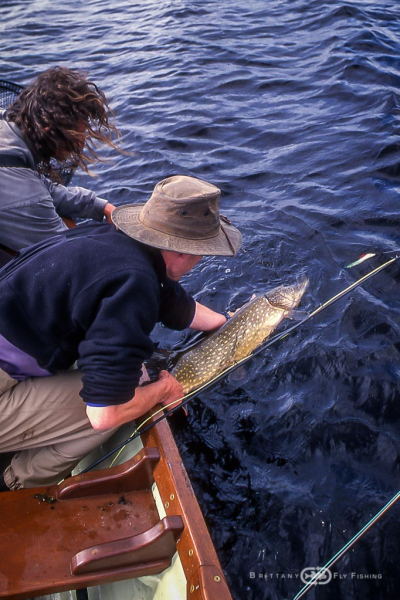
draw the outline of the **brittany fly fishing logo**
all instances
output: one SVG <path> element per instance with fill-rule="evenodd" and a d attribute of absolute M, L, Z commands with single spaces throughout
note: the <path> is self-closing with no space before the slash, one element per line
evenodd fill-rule
<path fill-rule="evenodd" d="M 301 581 L 305 584 L 320 585 L 324 585 L 329 583 L 332 579 L 332 573 L 329 569 L 325 568 L 325 569 L 318 567 L 307 567 L 301 571 L 300 576 Z"/>

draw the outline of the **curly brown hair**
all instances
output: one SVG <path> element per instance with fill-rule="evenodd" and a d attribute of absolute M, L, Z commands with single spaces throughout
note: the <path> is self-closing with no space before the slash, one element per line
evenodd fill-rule
<path fill-rule="evenodd" d="M 58 179 L 57 173 L 60 167 L 75 169 L 79 167 L 89 174 L 88 166 L 99 160 L 95 147 L 95 142 L 102 142 L 118 150 L 117 145 L 112 141 L 114 136 L 119 137 L 118 129 L 109 121 L 109 117 L 114 115 L 103 92 L 92 82 L 86 78 L 86 74 L 72 69 L 57 66 L 44 71 L 23 90 L 7 111 L 7 119 L 19 126 L 35 156 L 38 171 L 47 176 Z M 54 161 L 58 163 L 55 169 Z"/>

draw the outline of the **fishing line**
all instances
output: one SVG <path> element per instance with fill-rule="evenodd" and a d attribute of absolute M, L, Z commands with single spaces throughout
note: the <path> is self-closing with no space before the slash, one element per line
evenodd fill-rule
<path fill-rule="evenodd" d="M 400 498 L 400 490 L 353 538 L 327 562 L 325 566 L 321 568 L 299 592 L 292 600 L 299 600 L 305 596 L 311 588 L 319 582 L 317 581 L 326 575 L 326 571 L 343 557 L 363 536 Z"/>
<path fill-rule="evenodd" d="M 369 279 L 396 261 L 400 257 L 396 256 L 368 273 L 321 305 L 303 319 L 282 332 L 270 338 L 250 354 L 227 368 L 212 379 L 201 386 L 190 392 L 180 399 L 174 401 L 153 413 L 139 425 L 130 437 L 80 472 L 84 473 L 92 469 L 115 453 L 122 449 L 129 443 L 158 423 L 172 414 L 177 410 L 185 405 L 190 399 L 207 390 L 227 375 L 275 343 L 281 340 L 297 329 L 324 310 Z M 164 412 L 161 416 L 144 427 L 143 426 L 161 412 Z M 165 413 L 164 410 L 177 403 L 180 403 Z M 113 465 L 117 457 L 114 458 Z"/>

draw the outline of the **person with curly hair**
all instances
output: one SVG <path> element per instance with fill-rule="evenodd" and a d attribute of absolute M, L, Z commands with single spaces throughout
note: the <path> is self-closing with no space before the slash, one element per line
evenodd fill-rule
<path fill-rule="evenodd" d="M 81 169 L 89 174 L 89 167 L 99 160 L 95 146 L 100 142 L 117 149 L 113 139 L 119 132 L 109 119 L 113 114 L 104 93 L 82 73 L 65 67 L 56 66 L 42 73 L 27 86 L 0 118 L 0 184 L 2 191 L 0 202 L 0 244 L 15 251 L 42 241 L 67 229 L 63 218 L 90 218 L 101 222 L 105 218 L 109 221 L 114 206 L 91 191 L 80 187 L 66 187 L 62 185 L 59 173 L 62 169 Z"/>

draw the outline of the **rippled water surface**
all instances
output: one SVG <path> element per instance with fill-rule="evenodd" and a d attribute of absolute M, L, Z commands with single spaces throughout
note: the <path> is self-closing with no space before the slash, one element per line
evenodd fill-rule
<path fill-rule="evenodd" d="M 400 247 L 399 231 L 400 139 L 399 107 L 400 67 L 400 7 L 397 0 L 344 0 L 146 1 L 9 0 L 1 5 L 2 78 L 25 84 L 42 69 L 59 64 L 86 70 L 108 96 L 123 135 L 123 147 L 132 155 L 110 155 L 114 161 L 98 167 L 98 178 L 76 177 L 75 182 L 92 187 L 116 204 L 146 201 L 157 181 L 172 173 L 192 174 L 210 181 L 223 189 L 221 208 L 244 233 L 244 249 L 236 259 L 206 258 L 185 280 L 185 286 L 201 301 L 217 309 L 238 306 L 251 296 L 306 272 L 311 282 L 301 307 L 309 311 L 388 258 Z M 174 425 L 176 436 L 235 600 L 290 599 L 300 590 L 299 571 L 327 562 L 399 489 L 399 451 L 400 269 L 395 264 L 308 323 L 190 405 L 188 419 Z M 310 599 L 398 599 L 399 506 L 392 509 L 338 565 L 331 583 L 311 591 Z M 159 329 L 155 334 L 166 344 L 182 344 L 186 337 Z M 343 268 L 367 251 L 378 256 L 348 271 Z"/>

